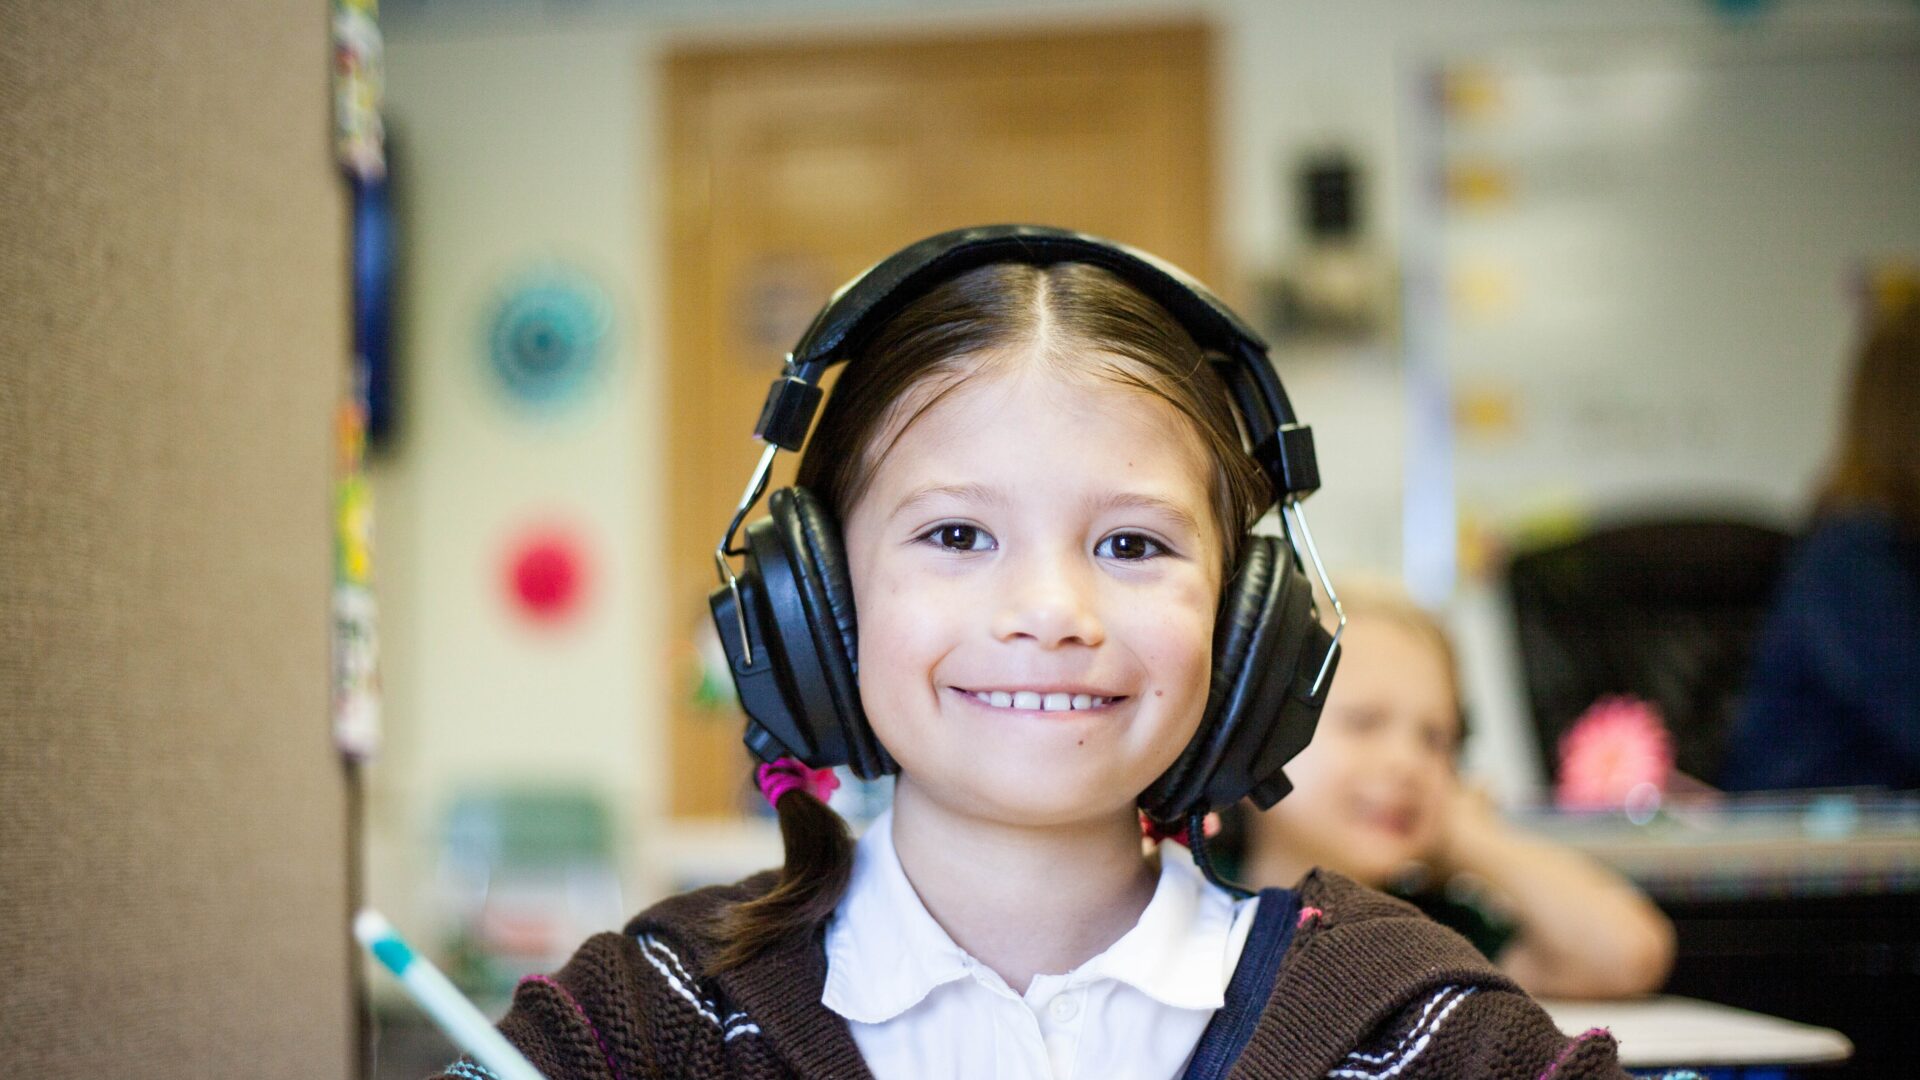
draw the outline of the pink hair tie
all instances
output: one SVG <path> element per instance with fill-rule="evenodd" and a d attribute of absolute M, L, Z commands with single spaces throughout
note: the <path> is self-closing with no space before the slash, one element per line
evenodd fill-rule
<path fill-rule="evenodd" d="M 1142 812 L 1140 819 L 1142 834 L 1148 841 L 1155 843 L 1168 840 L 1184 845 L 1190 846 L 1187 826 L 1182 823 L 1160 824 Z"/>
<path fill-rule="evenodd" d="M 1155 843 L 1165 840 L 1170 840 L 1191 848 L 1188 825 L 1184 822 L 1158 823 L 1142 811 L 1139 816 L 1143 838 Z M 1209 812 L 1203 819 L 1203 837 L 1209 840 L 1218 835 L 1223 825 L 1218 812 Z"/>
<path fill-rule="evenodd" d="M 779 799 L 791 790 L 801 789 L 823 803 L 827 802 L 841 782 L 832 768 L 811 769 L 795 758 L 783 757 L 772 763 L 758 765 L 755 773 L 757 785 L 770 806 L 777 808 Z"/>

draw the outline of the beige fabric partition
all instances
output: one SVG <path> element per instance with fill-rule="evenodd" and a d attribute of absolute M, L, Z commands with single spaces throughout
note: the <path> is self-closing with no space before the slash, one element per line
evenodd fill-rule
<path fill-rule="evenodd" d="M 346 789 L 327 732 L 331 416 L 345 377 L 348 331 L 345 193 L 330 163 L 326 0 L 109 2 L 7 0 L 0 8 L 0 822 L 0 1075 L 27 1077 L 344 1077 L 352 1072 Z"/>

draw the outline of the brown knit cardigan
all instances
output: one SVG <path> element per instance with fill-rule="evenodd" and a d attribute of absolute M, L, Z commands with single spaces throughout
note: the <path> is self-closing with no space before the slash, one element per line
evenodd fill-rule
<path fill-rule="evenodd" d="M 1407 905 L 1330 872 L 1314 871 L 1300 885 L 1302 915 L 1252 1039 L 1229 1074 L 1229 1080 L 1418 1080 L 1468 1077 L 1495 1080 L 1573 1080 L 1592 1077 L 1623 1078 L 1612 1037 L 1599 1029 L 1571 1039 L 1559 1032 L 1544 1011 L 1459 937 Z M 765 893 L 777 878 L 769 871 L 732 886 L 710 888 L 668 899 L 633 919 L 622 934 L 602 933 L 586 941 L 558 974 L 524 980 L 500 1029 L 551 1080 L 663 1080 L 670 1077 L 802 1078 L 872 1080 L 844 1019 L 821 1004 L 827 962 L 819 937 L 771 950 L 742 967 L 711 977 L 702 974 L 717 945 L 703 928 L 720 905 Z M 493 1074 L 464 1059 L 447 1068 L 438 1080 L 490 1080 Z"/>

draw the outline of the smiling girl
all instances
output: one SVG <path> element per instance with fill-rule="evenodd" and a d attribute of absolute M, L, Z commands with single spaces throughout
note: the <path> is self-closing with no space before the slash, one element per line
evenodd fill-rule
<path fill-rule="evenodd" d="M 1568 1040 L 1507 978 L 1411 908 L 1328 873 L 1252 897 L 1215 881 L 1204 856 L 1169 842 L 1142 856 L 1141 808 L 1183 820 L 1248 794 L 1269 803 L 1287 790 L 1277 768 L 1310 734 L 1331 661 L 1304 594 L 1270 610 L 1246 599 L 1251 582 L 1295 572 L 1248 530 L 1302 467 L 1302 444 L 1282 441 L 1247 389 L 1271 373 L 1217 373 L 1192 326 L 1204 318 L 1238 322 L 1164 266 L 1092 238 L 1020 226 L 937 236 L 893 257 L 841 292 L 797 348 L 839 333 L 846 306 L 865 308 L 844 339 L 850 358 L 801 461 L 798 488 L 773 495 L 774 518 L 747 531 L 759 566 L 716 592 L 716 616 L 749 712 L 762 789 L 778 810 L 788 853 L 782 870 L 671 899 L 585 944 L 562 972 L 523 983 L 501 1030 L 553 1079 L 660 1077 L 1234 1077 L 1622 1076 L 1603 1032 Z M 894 804 L 856 843 L 822 802 L 832 778 L 780 753 L 897 775 Z M 776 585 L 795 597 L 802 628 L 766 625 Z M 778 382 L 761 424 L 783 446 L 788 405 Z M 796 584 L 779 586 L 771 552 L 777 531 Z M 486 1076 L 464 1061 L 446 1076 Z M 1268 639 L 1295 625 L 1287 650 Z"/>

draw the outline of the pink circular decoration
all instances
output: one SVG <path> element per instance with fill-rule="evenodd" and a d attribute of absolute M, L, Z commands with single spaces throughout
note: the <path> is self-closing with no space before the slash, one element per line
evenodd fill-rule
<path fill-rule="evenodd" d="M 1674 767 L 1672 742 L 1657 708 L 1650 703 L 1627 695 L 1606 696 L 1589 707 L 1562 737 L 1559 744 L 1560 779 L 1555 799 L 1560 808 L 1579 810 L 1625 809 L 1632 811 L 1650 797 L 1655 807 L 1666 788 Z"/>
<path fill-rule="evenodd" d="M 570 534 L 557 530 L 541 530 L 528 535 L 513 546 L 508 559 L 507 582 L 511 599 L 519 612 L 534 622 L 558 623 L 575 614 L 581 605 L 587 578 L 586 563 L 580 542 Z"/>

